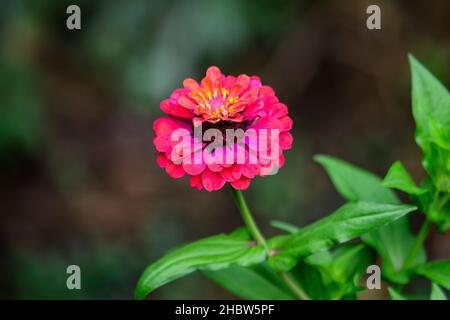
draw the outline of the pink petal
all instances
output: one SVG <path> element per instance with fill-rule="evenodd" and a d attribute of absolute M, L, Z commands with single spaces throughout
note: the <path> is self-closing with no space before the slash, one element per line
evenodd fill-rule
<path fill-rule="evenodd" d="M 248 178 L 253 179 L 259 172 L 259 167 L 260 166 L 251 164 L 247 164 L 245 165 L 241 165 L 241 171 L 244 176 Z"/>
<path fill-rule="evenodd" d="M 161 101 L 160 106 L 161 110 L 168 114 L 176 117 L 185 118 L 192 118 L 194 115 L 192 111 L 190 111 L 183 107 L 177 104 L 174 104 L 168 99 Z"/>
<path fill-rule="evenodd" d="M 167 164 L 166 168 L 166 172 L 168 173 L 170 177 L 175 178 L 175 179 L 182 178 L 186 173 L 183 169 L 181 165 L 174 164 L 174 163 L 169 161 Z"/>
<path fill-rule="evenodd" d="M 182 128 L 188 130 L 188 131 L 192 131 L 192 130 L 188 124 L 179 119 L 178 119 L 168 116 L 169 117 L 165 117 L 157 119 L 153 124 L 153 128 L 156 133 L 157 136 L 164 137 L 170 140 L 170 136 L 171 136 L 173 131 L 177 129 Z"/>
<path fill-rule="evenodd" d="M 288 150 L 292 148 L 293 138 L 293 136 L 288 132 L 282 132 L 279 137 L 280 147 L 283 150 Z"/>
<path fill-rule="evenodd" d="M 191 110 L 195 108 L 198 105 L 195 102 L 186 96 L 182 95 L 178 100 L 178 104 L 179 104 L 184 107 Z"/>
<path fill-rule="evenodd" d="M 249 87 L 252 88 L 259 87 L 257 88 L 261 87 L 261 81 L 259 77 L 257 76 L 251 76 L 250 78 L 250 82 Z"/>
<path fill-rule="evenodd" d="M 220 173 L 215 173 L 211 171 L 207 168 L 202 174 L 202 183 L 206 190 L 210 192 L 213 191 L 221 189 L 224 185 L 226 181 L 223 177 L 221 177 Z"/>
<path fill-rule="evenodd" d="M 195 163 L 188 164 L 184 162 L 183 162 L 182 166 L 185 172 L 190 175 L 198 175 L 203 172 L 203 171 L 206 167 L 206 163 L 203 162 L 199 164 L 193 164 Z"/>
<path fill-rule="evenodd" d="M 221 172 L 223 170 L 223 166 L 220 164 L 212 163 L 207 165 L 209 169 L 210 170 L 214 172 Z"/>
<path fill-rule="evenodd" d="M 221 85 L 221 80 L 222 80 L 221 76 L 221 72 L 219 68 L 215 66 L 213 66 L 207 69 L 206 75 L 211 81 L 212 86 L 215 87 Z"/>
<path fill-rule="evenodd" d="M 280 118 L 287 115 L 288 113 L 288 109 L 286 105 L 282 103 L 278 103 L 274 105 L 274 107 L 276 111 L 275 116 L 278 116 L 276 117 Z"/>
<path fill-rule="evenodd" d="M 170 150 L 171 146 L 170 141 L 167 139 L 163 137 L 159 137 L 157 136 L 153 138 L 153 143 L 157 151 L 162 152 L 166 152 Z"/>
<path fill-rule="evenodd" d="M 288 131 L 292 129 L 293 122 L 291 118 L 287 116 L 285 116 L 281 118 L 280 121 L 282 124 L 282 131 Z"/>
<path fill-rule="evenodd" d="M 231 182 L 232 187 L 239 190 L 244 190 L 248 188 L 250 184 L 251 181 L 252 180 L 245 177 L 240 177 L 242 178 L 234 182 Z"/>
<path fill-rule="evenodd" d="M 188 78 L 183 81 L 183 87 L 190 91 L 195 91 L 199 86 L 198 82 L 196 80 Z"/>
<path fill-rule="evenodd" d="M 220 173 L 223 178 L 228 182 L 231 182 L 239 180 L 241 177 L 241 170 L 242 166 L 240 165 L 233 165 L 233 166 L 226 168 L 223 169 Z"/>
<path fill-rule="evenodd" d="M 190 186 L 199 190 L 201 190 L 203 188 L 202 181 L 202 175 L 194 175 L 196 176 L 191 176 L 190 181 Z"/>
<path fill-rule="evenodd" d="M 229 90 L 231 90 L 234 85 L 234 84 L 236 81 L 236 77 L 232 76 L 226 76 L 226 77 L 223 83 L 223 87 Z"/>
<path fill-rule="evenodd" d="M 165 168 L 166 167 L 168 163 L 168 159 L 166 157 L 164 153 L 159 153 L 157 157 L 157 163 L 161 168 Z"/>

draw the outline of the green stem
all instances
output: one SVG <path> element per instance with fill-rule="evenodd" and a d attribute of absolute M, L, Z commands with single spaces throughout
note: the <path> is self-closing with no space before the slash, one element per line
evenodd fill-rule
<path fill-rule="evenodd" d="M 443 197 L 442 198 L 440 203 L 438 207 L 439 212 L 447 203 L 450 199 L 450 193 L 448 194 Z"/>
<path fill-rule="evenodd" d="M 270 251 L 266 241 L 264 237 L 256 224 L 248 207 L 241 191 L 236 189 L 232 188 L 233 194 L 238 207 L 241 213 L 242 217 L 250 232 L 254 239 L 265 248 L 266 252 Z"/>
<path fill-rule="evenodd" d="M 292 277 L 288 272 L 282 272 L 281 271 L 280 276 L 284 281 L 290 288 L 300 299 L 305 300 L 310 300 L 310 298 L 297 282 Z"/>
<path fill-rule="evenodd" d="M 420 251 L 427 236 L 430 230 L 432 223 L 427 217 L 421 228 L 416 238 L 412 248 L 409 254 L 406 259 L 402 269 L 405 270 L 411 267 L 414 262 L 417 255 Z"/>
<path fill-rule="evenodd" d="M 236 189 L 232 188 L 233 194 L 237 205 L 240 211 L 242 217 L 250 232 L 252 236 L 257 242 L 263 246 L 268 256 L 272 254 L 270 249 L 263 235 L 256 224 L 250 211 L 248 207 L 244 197 L 241 191 Z M 291 276 L 288 272 L 282 272 L 278 274 L 281 278 L 296 295 L 301 299 L 305 300 L 309 300 L 309 297 L 299 285 Z"/>

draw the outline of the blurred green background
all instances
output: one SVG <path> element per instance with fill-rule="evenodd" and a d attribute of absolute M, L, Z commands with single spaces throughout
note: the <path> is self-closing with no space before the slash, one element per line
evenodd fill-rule
<path fill-rule="evenodd" d="M 420 163 L 421 154 L 414 141 L 414 123 L 411 115 L 409 73 L 406 55 L 410 51 L 449 87 L 450 83 L 450 1 L 242 1 L 234 0 L 212 1 L 111 1 L 1 0 L 0 5 L 0 215 L 0 298 L 61 299 L 88 298 L 132 298 L 134 286 L 144 267 L 174 246 L 209 235 L 230 231 L 243 224 L 227 189 L 212 193 L 191 189 L 186 178 L 175 181 L 155 164 L 151 125 L 154 119 L 163 115 L 158 104 L 187 77 L 201 78 L 209 65 L 218 65 L 225 74 L 260 75 L 264 83 L 274 87 L 280 99 L 287 104 L 294 122 L 294 148 L 286 154 L 286 164 L 277 176 L 256 179 L 246 193 L 255 214 L 267 235 L 276 233 L 268 225 L 269 219 L 278 219 L 304 225 L 330 212 L 342 203 L 323 170 L 311 158 L 316 153 L 332 154 L 384 176 L 391 163 L 399 158 L 418 180 L 425 175 Z M 157 290 L 151 297 L 158 299 L 191 298 L 234 298 L 198 273 Z M 430 259 L 450 257 L 450 235 L 432 234 L 426 243 Z M 72 264 L 80 265 L 82 274 L 82 290 L 69 291 L 66 287 L 66 267 Z M 366 28 L 366 7 L 378 3 L 382 13 L 382 30 L 370 31 Z M 66 27 L 66 7 L 78 3 L 82 13 L 82 30 L 70 31 Z M 385 291 L 374 293 L 383 298 Z M 414 226 L 421 220 L 416 214 Z"/>

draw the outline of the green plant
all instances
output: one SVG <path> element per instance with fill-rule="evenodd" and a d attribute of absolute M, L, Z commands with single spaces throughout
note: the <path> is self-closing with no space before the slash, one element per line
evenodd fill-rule
<path fill-rule="evenodd" d="M 284 222 L 274 221 L 272 225 L 285 233 L 266 240 L 255 223 L 241 191 L 233 189 L 233 194 L 246 226 L 229 234 L 221 234 L 191 243 L 174 250 L 148 267 L 139 280 L 135 294 L 137 299 L 142 299 L 158 287 L 197 270 L 236 295 L 248 299 L 353 299 L 362 288 L 361 279 L 366 273 L 367 267 L 375 263 L 375 252 L 382 260 L 382 278 L 389 284 L 389 291 L 392 299 L 407 299 L 402 289 L 415 275 L 427 278 L 432 282 L 431 299 L 445 299 L 445 295 L 440 286 L 450 291 L 450 260 L 428 262 L 423 244 L 432 226 L 436 225 L 440 233 L 450 229 L 450 94 L 446 88 L 412 56 L 409 56 L 412 75 L 412 108 L 417 127 L 415 140 L 423 152 L 423 165 L 429 176 L 417 186 L 401 162 L 394 162 L 383 180 L 371 173 L 336 158 L 322 155 L 316 156 L 315 160 L 323 166 L 341 196 L 349 202 L 326 217 L 302 229 Z M 425 215 L 424 223 L 417 235 L 412 234 L 408 214 L 417 210 Z M 404 192 L 410 197 L 412 204 L 402 204 L 393 189 Z M 362 240 L 349 243 L 353 238 Z"/>

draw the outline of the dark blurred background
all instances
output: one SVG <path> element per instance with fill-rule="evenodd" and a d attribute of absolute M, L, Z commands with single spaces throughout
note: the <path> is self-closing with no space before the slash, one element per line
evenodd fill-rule
<path fill-rule="evenodd" d="M 400 159 L 418 180 L 425 176 L 420 163 L 421 154 L 413 139 L 414 127 L 410 103 L 410 79 L 406 53 L 411 52 L 448 87 L 450 83 L 450 2 L 446 1 L 216 1 L 96 1 L 2 1 L 0 5 L 0 173 L 0 298 L 120 298 L 131 299 L 137 279 L 145 266 L 176 245 L 213 234 L 230 231 L 243 224 L 228 189 L 212 193 L 190 189 L 188 179 L 172 180 L 155 163 L 151 126 L 154 119 L 163 115 L 158 104 L 188 77 L 201 78 L 209 65 L 218 65 L 225 74 L 261 75 L 263 82 L 275 88 L 280 100 L 286 103 L 294 120 L 294 148 L 286 154 L 286 165 L 277 176 L 255 179 L 246 194 L 255 215 L 267 234 L 274 234 L 268 223 L 272 218 L 304 225 L 332 211 L 342 203 L 325 173 L 312 159 L 313 154 L 324 153 L 340 157 L 383 176 L 393 161 Z M 197 273 L 155 291 L 152 298 L 234 298 Z M 426 244 L 431 258 L 450 258 L 450 236 L 433 232 Z M 80 265 L 82 272 L 82 290 L 69 291 L 66 287 L 66 267 L 71 264 Z M 371 31 L 366 28 L 366 9 L 371 3 L 381 6 L 382 30 Z M 77 3 L 81 8 L 82 30 L 69 31 L 66 27 L 66 7 Z M 414 221 L 415 231 L 421 218 L 417 213 Z"/>

